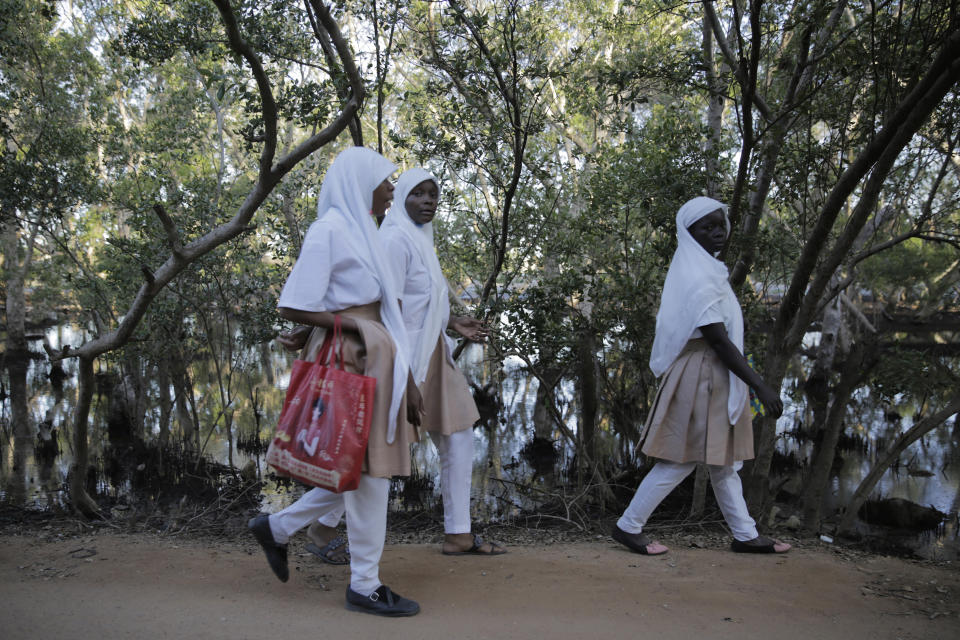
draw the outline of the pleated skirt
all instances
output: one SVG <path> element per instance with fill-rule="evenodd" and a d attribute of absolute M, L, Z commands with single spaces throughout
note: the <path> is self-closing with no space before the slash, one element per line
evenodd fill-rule
<path fill-rule="evenodd" d="M 735 462 L 754 458 L 752 422 L 748 398 L 736 424 L 730 424 L 727 408 L 729 385 L 729 371 L 705 339 L 691 339 L 664 375 L 652 408 L 641 435 L 641 451 L 648 456 L 679 463 L 696 461 L 716 465 L 731 465 Z"/>
<path fill-rule="evenodd" d="M 441 433 L 447 435 L 471 428 L 479 419 L 479 414 L 473 397 L 466 379 L 462 372 L 448 360 L 443 337 L 439 336 L 438 341 L 430 360 L 426 377 L 420 388 L 424 403 L 425 413 L 422 424 L 422 430 Z"/>

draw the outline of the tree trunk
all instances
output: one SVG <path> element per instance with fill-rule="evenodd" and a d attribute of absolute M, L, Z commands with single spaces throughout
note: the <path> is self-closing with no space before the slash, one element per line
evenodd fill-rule
<path fill-rule="evenodd" d="M 141 359 L 135 355 L 125 359 L 122 376 L 120 380 L 120 396 L 125 404 L 125 410 L 130 421 L 129 432 L 133 438 L 143 440 L 145 433 L 145 420 L 147 408 L 147 396 L 141 369 Z"/>
<path fill-rule="evenodd" d="M 819 531 L 824 492 L 829 483 L 835 457 L 837 444 L 844 427 L 844 419 L 849 400 L 855 390 L 862 382 L 865 376 L 866 351 L 868 347 L 861 343 L 853 351 L 847 359 L 841 372 L 839 381 L 832 393 L 832 399 L 821 430 L 821 436 L 815 449 L 811 469 L 803 495 L 803 519 L 805 527 L 812 532 Z"/>
<path fill-rule="evenodd" d="M 74 426 L 74 465 L 71 473 L 70 494 L 72 506 L 80 514 L 90 517 L 99 514 L 99 507 L 87 492 L 86 487 L 87 470 L 89 466 L 88 424 L 89 414 L 95 387 L 94 371 L 92 358 L 80 357 L 78 361 L 78 383 L 79 387 Z"/>
<path fill-rule="evenodd" d="M 170 396 L 170 389 L 171 383 L 169 369 L 169 364 L 166 357 L 161 357 L 157 364 L 157 384 L 159 388 L 159 404 L 160 412 L 158 428 L 158 443 L 161 450 L 165 448 L 169 441 L 170 427 L 170 423 L 173 410 L 173 403 Z"/>
<path fill-rule="evenodd" d="M 228 444 L 228 465 L 230 470 L 234 471 L 235 469 L 233 453 L 234 447 L 233 420 L 233 410 L 227 410 L 224 415 L 224 421 Z"/>
<path fill-rule="evenodd" d="M 27 465 L 33 446 L 33 436 L 28 405 L 27 374 L 29 366 L 29 357 L 25 333 L 25 311 L 26 307 L 24 286 L 25 272 L 30 262 L 25 258 L 21 261 L 20 235 L 16 224 L 12 222 L 2 225 L 2 241 L 6 283 L 6 340 L 4 362 L 9 378 L 10 408 L 10 421 L 13 438 L 13 462 L 10 475 L 9 490 L 11 501 L 15 504 L 24 504 L 26 497 L 26 481 Z"/>
<path fill-rule="evenodd" d="M 580 441 L 583 455 L 578 455 L 578 460 L 591 463 L 596 460 L 596 425 L 598 406 L 595 356 L 596 350 L 596 339 L 591 329 L 587 326 L 580 333 L 580 338 L 578 347 L 579 373 L 578 377 L 579 385 L 581 410 L 580 431 Z"/>
<path fill-rule="evenodd" d="M 788 289 L 782 300 L 767 352 L 764 377 L 776 388 L 782 384 L 789 359 L 795 352 L 814 318 L 825 291 L 865 225 L 878 200 L 884 182 L 892 170 L 896 159 L 948 93 L 960 80 L 960 31 L 950 34 L 937 55 L 911 89 L 893 109 L 883 115 L 883 126 L 873 139 L 851 162 L 837 180 L 819 210 L 814 228 L 807 237 Z M 776 422 L 765 418 L 760 420 L 756 438 L 757 455 L 750 468 L 747 491 L 751 508 L 761 506 L 767 497 L 768 477 L 774 451 Z M 841 210 L 855 191 L 859 191 L 859 198 L 846 224 L 838 233 L 835 224 Z M 836 238 L 829 247 L 830 238 Z"/>
<path fill-rule="evenodd" d="M 260 351 L 261 364 L 267 384 L 271 387 L 275 385 L 275 378 L 272 364 L 272 354 L 269 340 L 261 343 L 259 347 Z"/>
<path fill-rule="evenodd" d="M 33 448 L 33 431 L 30 424 L 26 383 L 29 361 L 24 352 L 13 353 L 8 350 L 4 360 L 9 379 L 10 407 L 10 417 L 13 439 L 13 458 L 8 483 L 8 490 L 11 502 L 15 505 L 25 505 L 27 484 L 27 467 Z"/>
<path fill-rule="evenodd" d="M 294 208 L 295 198 L 285 193 L 280 195 L 280 209 L 289 228 L 290 232 L 290 239 L 294 247 L 293 255 L 299 255 L 302 243 L 302 236 L 298 222 L 296 218 Z"/>
<path fill-rule="evenodd" d="M 187 450 L 199 451 L 199 424 L 193 409 L 194 405 L 193 390 L 191 379 L 188 370 L 183 361 L 175 357 L 172 361 L 174 381 L 174 387 L 176 391 L 175 404 L 177 418 L 180 426 L 183 444 Z"/>
<path fill-rule="evenodd" d="M 753 460 L 745 462 L 743 475 L 746 479 L 744 486 L 745 497 L 751 512 L 759 514 L 761 519 L 766 512 L 767 503 L 769 499 L 769 471 L 775 449 L 776 431 L 776 421 L 764 415 L 755 417 L 753 424 L 755 455 Z M 771 343 L 763 370 L 764 379 L 775 388 L 781 388 L 790 354 L 782 345 Z"/>
<path fill-rule="evenodd" d="M 537 388 L 533 414 L 534 436 L 546 439 L 552 440 L 555 427 L 553 416 L 555 412 L 550 409 L 555 403 L 554 387 L 550 384 L 558 382 L 559 374 L 551 368 L 541 376 Z"/>

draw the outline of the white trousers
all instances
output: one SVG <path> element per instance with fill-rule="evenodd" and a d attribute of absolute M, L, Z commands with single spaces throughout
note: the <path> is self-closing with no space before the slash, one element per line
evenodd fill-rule
<path fill-rule="evenodd" d="M 616 524 L 624 532 L 635 534 L 640 533 L 652 512 L 672 490 L 682 482 L 696 467 L 697 462 L 679 463 L 662 461 L 657 463 L 642 481 L 628 507 Z M 718 505 L 735 539 L 741 541 L 751 540 L 759 535 L 754 520 L 750 517 L 743 494 L 741 481 L 737 471 L 742 464 L 738 463 L 734 466 L 707 465 L 711 481 Z"/>
<path fill-rule="evenodd" d="M 444 528 L 446 534 L 470 533 L 471 529 L 470 504 L 473 462 L 473 429 L 466 429 L 449 435 L 431 431 L 430 437 L 438 451 L 441 467 L 440 481 L 444 512 Z"/>
<path fill-rule="evenodd" d="M 321 518 L 329 519 L 331 513 L 336 513 L 335 526 L 345 509 L 351 558 L 351 589 L 361 595 L 368 596 L 381 585 L 379 577 L 379 563 L 385 543 L 387 509 L 390 480 L 362 474 L 357 490 L 337 494 L 317 487 L 309 491 L 293 504 L 279 512 L 269 516 L 271 531 L 276 542 L 282 544 L 288 542 L 290 536 L 302 528 Z"/>
<path fill-rule="evenodd" d="M 434 431 L 429 432 L 431 438 L 438 451 L 441 467 L 440 481 L 444 512 L 444 528 L 446 534 L 470 533 L 471 529 L 470 506 L 473 460 L 473 434 L 471 428 L 447 435 Z M 338 494 L 329 494 L 329 507 L 318 520 L 322 524 L 329 527 L 337 527 L 344 512 L 343 505 L 335 500 Z"/>

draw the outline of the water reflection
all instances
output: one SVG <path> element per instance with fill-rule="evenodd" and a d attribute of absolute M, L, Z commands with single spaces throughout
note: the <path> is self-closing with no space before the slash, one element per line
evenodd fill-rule
<path fill-rule="evenodd" d="M 926 435 L 908 449 L 901 458 L 903 462 L 894 466 L 880 480 L 874 493 L 887 498 L 901 498 L 924 505 L 929 505 L 945 513 L 957 514 L 960 484 L 960 462 L 955 453 L 960 445 L 957 436 L 957 424 L 956 417 Z M 872 401 L 867 389 L 860 389 L 847 411 L 845 437 L 839 445 L 826 506 L 831 509 L 839 508 L 847 503 L 862 480 L 897 437 L 913 425 L 916 408 L 906 404 L 897 405 L 903 415 L 893 414 L 882 403 Z M 778 451 L 791 460 L 808 461 L 814 449 L 811 437 L 804 433 L 804 425 L 813 421 L 804 405 L 788 402 L 783 415 L 778 422 Z M 799 483 L 801 477 L 792 477 L 793 481 Z"/>
<path fill-rule="evenodd" d="M 545 495 L 559 492 L 574 461 L 574 447 L 555 426 L 546 433 L 534 433 L 538 380 L 526 373 L 521 359 L 509 358 L 499 370 L 492 370 L 481 346 L 467 348 L 460 363 L 476 391 L 486 398 L 485 423 L 474 429 L 474 509 L 479 520 L 508 520 L 536 508 Z M 293 357 L 271 344 L 236 350 L 228 363 L 220 362 L 220 377 L 209 358 L 194 357 L 188 365 L 195 398 L 192 410 L 200 429 L 190 442 L 178 443 L 203 453 L 224 468 L 208 472 L 268 479 L 261 451 L 279 414 Z M 26 506 L 37 509 L 64 508 L 66 479 L 72 459 L 71 422 L 76 396 L 76 361 L 65 360 L 62 370 L 52 369 L 36 340 L 31 345 L 37 356 L 29 360 L 27 374 L 29 416 L 34 437 L 25 469 L 14 471 L 14 439 L 10 429 L 10 398 L 4 392 L 0 406 L 3 442 L 1 500 L 9 500 L 17 483 L 24 485 Z M 956 519 L 960 501 L 960 461 L 955 454 L 959 445 L 955 418 L 910 447 L 898 467 L 885 474 L 876 491 L 881 498 L 901 498 L 951 514 L 939 533 L 909 536 L 926 556 L 956 556 L 957 536 Z M 890 443 L 913 423 L 916 408 L 899 403 L 896 414 L 862 388 L 848 408 L 844 441 L 825 501 L 825 512 L 835 511 L 849 500 L 858 484 Z M 114 476 L 104 470 L 106 457 L 113 445 L 108 427 L 112 385 L 124 380 L 121 364 L 99 364 L 104 386 L 97 391 L 91 416 L 91 454 L 100 467 L 90 480 L 99 495 L 123 496 L 147 465 L 130 444 L 128 468 Z M 409 482 L 396 483 L 390 508 L 399 510 L 439 506 L 439 462 L 436 450 L 427 438 L 412 451 L 414 475 Z M 803 431 L 812 420 L 804 405 L 787 399 L 787 407 L 778 424 L 778 453 L 801 463 L 801 468 L 782 470 L 785 487 L 800 487 L 813 444 Z M 146 371 L 148 403 L 143 415 L 143 439 L 156 442 L 170 420 L 170 433 L 184 433 L 189 415 L 172 411 L 166 418 L 157 399 L 165 391 L 172 399 L 177 389 L 162 389 L 152 368 Z M 556 391 L 557 407 L 568 432 L 577 436 L 577 398 L 572 381 L 562 381 Z M 268 481 L 263 492 L 263 509 L 274 512 L 300 496 L 294 484 Z M 82 330 L 66 325 L 50 328 L 43 337 L 53 348 L 83 342 Z M 598 434 L 600 452 L 631 451 L 633 446 L 622 446 L 605 425 Z M 229 373 L 229 395 L 222 392 L 224 366 Z M 629 463 L 633 460 L 612 460 L 612 464 Z M 185 477 L 195 470 L 183 469 Z"/>

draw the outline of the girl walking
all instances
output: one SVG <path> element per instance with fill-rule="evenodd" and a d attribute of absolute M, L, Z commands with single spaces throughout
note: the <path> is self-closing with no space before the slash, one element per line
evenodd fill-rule
<path fill-rule="evenodd" d="M 447 282 L 435 253 L 432 224 L 439 198 L 438 180 L 424 169 L 411 169 L 401 175 L 396 184 L 393 204 L 380 229 L 387 265 L 394 276 L 411 353 L 411 371 L 424 399 L 423 429 L 427 430 L 438 451 L 441 465 L 441 491 L 443 500 L 445 537 L 441 550 L 445 555 L 498 555 L 506 552 L 504 548 L 471 532 L 470 499 L 473 462 L 472 427 L 480 417 L 465 378 L 455 366 L 445 328 L 453 329 L 469 340 L 482 341 L 487 332 L 478 319 L 450 315 Z M 336 530 L 342 511 L 334 508 L 309 527 L 307 534 L 313 542 L 306 547 L 329 564 L 348 563 L 350 556 Z M 294 344 L 292 337 L 283 344 Z"/>
<path fill-rule="evenodd" d="M 635 552 L 648 555 L 667 553 L 667 548 L 641 533 L 653 509 L 701 462 L 707 465 L 718 505 L 734 537 L 733 552 L 785 553 L 791 546 L 760 535 L 747 509 L 738 472 L 741 461 L 754 457 L 748 386 L 753 388 L 771 416 L 778 417 L 784 408 L 778 394 L 749 366 L 743 354 L 744 325 L 741 308 L 730 286 L 726 266 L 714 257 L 722 248 L 730 232 L 725 205 L 707 197 L 697 197 L 682 205 L 676 217 L 678 244 L 664 283 L 650 363 L 652 371 L 663 378 L 641 437 L 643 453 L 660 460 L 643 479 L 630 504 L 613 529 L 612 537 Z"/>
<path fill-rule="evenodd" d="M 344 370 L 377 378 L 369 441 L 359 488 L 338 495 L 316 487 L 281 512 L 253 517 L 248 526 L 264 550 L 270 567 L 282 582 L 288 580 L 287 543 L 290 536 L 332 510 L 345 508 L 351 555 L 351 580 L 346 592 L 346 606 L 350 609 L 386 616 L 405 616 L 417 614 L 420 605 L 395 593 L 379 580 L 379 562 L 385 542 L 387 505 L 390 477 L 410 474 L 409 443 L 416 441 L 422 401 L 410 374 L 407 339 L 393 279 L 383 259 L 383 248 L 371 214 L 383 213 L 394 189 L 388 180 L 396 166 L 378 154 L 362 147 L 352 147 L 339 154 L 326 173 L 318 200 L 317 218 L 306 234 L 301 252 L 277 302 L 282 317 L 313 328 L 304 348 L 303 359 L 314 360 L 327 330 L 333 328 L 336 315 L 342 320 Z"/>
<path fill-rule="evenodd" d="M 506 552 L 501 546 L 483 540 L 471 531 L 470 496 L 473 462 L 473 426 L 480 417 L 464 376 L 455 366 L 451 353 L 451 342 L 444 331 L 449 327 L 469 340 L 482 341 L 487 335 L 481 322 L 474 318 L 451 315 L 448 285 L 435 252 L 432 221 L 436 213 L 440 193 L 438 180 L 424 169 L 416 168 L 404 172 L 397 181 L 394 202 L 380 230 L 402 303 L 402 312 L 411 351 L 411 370 L 424 398 L 423 426 L 438 450 L 441 466 L 440 482 L 444 508 L 445 537 L 441 552 L 448 555 L 498 555 Z"/>

